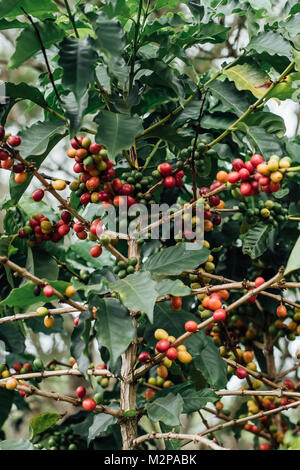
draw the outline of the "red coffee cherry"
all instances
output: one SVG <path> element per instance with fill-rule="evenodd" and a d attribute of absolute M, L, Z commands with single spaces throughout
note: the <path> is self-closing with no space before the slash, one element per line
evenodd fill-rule
<path fill-rule="evenodd" d="M 43 288 L 43 292 L 46 297 L 50 297 L 54 295 L 54 291 L 51 285 L 47 285 Z"/>
<path fill-rule="evenodd" d="M 197 330 L 197 322 L 192 320 L 185 322 L 185 330 L 188 332 L 196 332 Z"/>
<path fill-rule="evenodd" d="M 241 168 L 243 169 L 239 170 L 239 174 L 240 178 L 244 181 L 247 181 L 249 179 L 250 175 L 249 171 L 245 168 Z"/>
<path fill-rule="evenodd" d="M 251 156 L 250 161 L 252 165 L 256 168 L 259 164 L 263 163 L 264 161 L 263 157 L 259 154 L 255 154 Z"/>
<path fill-rule="evenodd" d="M 61 218 L 65 224 L 69 224 L 71 221 L 71 214 L 67 211 L 63 211 L 60 216 L 61 216 Z"/>
<path fill-rule="evenodd" d="M 281 305 L 277 307 L 276 313 L 277 317 L 281 318 L 285 318 L 287 315 L 287 310 L 285 306 L 283 305 Z"/>
<path fill-rule="evenodd" d="M 250 196 L 252 192 L 252 185 L 250 183 L 246 182 L 245 182 L 241 184 L 240 189 L 242 195 L 245 196 Z"/>
<path fill-rule="evenodd" d="M 83 204 L 88 204 L 90 202 L 91 196 L 89 193 L 85 193 L 81 195 L 80 198 L 80 202 Z"/>
<path fill-rule="evenodd" d="M 170 176 L 172 172 L 172 166 L 168 163 L 166 162 L 159 165 L 158 164 L 158 168 L 157 168 L 161 175 L 164 177 Z"/>
<path fill-rule="evenodd" d="M 238 367 L 236 370 L 236 376 L 241 379 L 242 379 L 246 378 L 248 374 L 245 368 L 241 367 Z"/>
<path fill-rule="evenodd" d="M 8 159 L 9 157 L 9 153 L 5 152 L 7 151 L 1 150 L 0 151 L 0 161 L 4 161 Z"/>
<path fill-rule="evenodd" d="M 241 159 L 238 158 L 233 160 L 232 165 L 234 169 L 234 170 L 238 171 L 242 169 L 243 167 L 244 169 L 244 163 L 242 159 Z"/>
<path fill-rule="evenodd" d="M 228 173 L 228 182 L 233 183 L 237 183 L 240 179 L 239 173 L 235 171 L 231 171 L 233 172 Z"/>
<path fill-rule="evenodd" d="M 95 143 L 91 143 L 89 147 L 89 149 L 90 153 L 95 154 L 95 155 L 98 154 L 103 147 Z"/>
<path fill-rule="evenodd" d="M 100 256 L 102 253 L 102 247 L 98 245 L 96 245 L 92 247 L 90 251 L 90 255 L 95 258 L 100 257 Z"/>
<path fill-rule="evenodd" d="M 175 360 L 177 358 L 178 354 L 177 350 L 175 349 L 177 348 L 172 347 L 168 349 L 166 353 L 166 357 L 171 360 Z"/>
<path fill-rule="evenodd" d="M 255 287 L 258 287 L 265 283 L 265 279 L 262 277 L 257 277 L 254 282 L 255 283 Z"/>
<path fill-rule="evenodd" d="M 58 232 L 62 237 L 66 236 L 69 232 L 70 231 L 70 227 L 66 224 L 64 224 L 60 226 L 59 225 Z"/>
<path fill-rule="evenodd" d="M 214 311 L 213 316 L 214 320 L 217 322 L 221 322 L 225 320 L 226 318 L 226 311 L 223 309 L 218 309 Z"/>
<path fill-rule="evenodd" d="M 7 142 L 11 147 L 16 147 L 20 145 L 21 143 L 21 138 L 18 136 L 14 136 L 12 135 L 8 137 Z"/>
<path fill-rule="evenodd" d="M 41 201 L 42 200 L 44 196 L 44 192 L 43 189 L 38 189 L 34 191 L 33 191 L 32 195 L 32 199 L 37 202 Z"/>
<path fill-rule="evenodd" d="M 170 189 L 176 186 L 176 181 L 175 177 L 171 176 L 167 176 L 164 181 L 164 185 L 165 187 Z"/>
<path fill-rule="evenodd" d="M 177 311 L 181 309 L 182 305 L 182 298 L 177 296 L 173 296 L 171 299 L 171 308 L 175 311 Z"/>
<path fill-rule="evenodd" d="M 142 351 L 138 356 L 138 361 L 142 363 L 148 362 L 151 358 L 151 354 L 147 351 Z"/>
<path fill-rule="evenodd" d="M 264 443 L 260 444 L 260 450 L 264 451 L 267 450 L 271 450 L 271 445 L 268 443 Z"/>
<path fill-rule="evenodd" d="M 84 400 L 83 399 L 82 406 L 86 411 L 93 411 L 96 407 L 96 403 L 94 399 L 88 398 Z"/>
<path fill-rule="evenodd" d="M 78 398 L 83 398 L 86 394 L 86 390 L 84 386 L 78 386 L 76 390 L 76 394 Z"/>
<path fill-rule="evenodd" d="M 170 342 L 168 340 L 164 339 L 161 340 L 157 342 L 156 347 L 157 351 L 162 353 L 167 351 L 170 347 Z"/>
<path fill-rule="evenodd" d="M 78 316 L 74 318 L 73 322 L 75 326 L 78 326 L 79 320 L 79 316 Z"/>

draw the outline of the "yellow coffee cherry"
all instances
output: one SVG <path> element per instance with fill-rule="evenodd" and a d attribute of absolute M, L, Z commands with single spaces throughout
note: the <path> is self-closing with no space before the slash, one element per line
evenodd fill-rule
<path fill-rule="evenodd" d="M 172 365 L 172 361 L 166 357 L 164 357 L 162 361 L 162 363 L 165 367 L 170 368 Z"/>
<path fill-rule="evenodd" d="M 289 158 L 290 157 L 286 157 L 282 158 L 279 162 L 279 167 L 282 168 L 289 168 L 291 166 L 291 162 Z"/>
<path fill-rule="evenodd" d="M 210 247 L 210 243 L 208 241 L 204 240 L 203 241 L 203 246 L 209 249 Z"/>
<path fill-rule="evenodd" d="M 163 383 L 163 388 L 167 388 L 175 384 L 170 380 L 168 380 Z"/>
<path fill-rule="evenodd" d="M 280 171 L 276 171 L 272 173 L 271 172 L 270 178 L 274 183 L 278 183 L 283 180 L 283 175 Z"/>
<path fill-rule="evenodd" d="M 186 351 L 186 346 L 182 344 L 183 345 L 179 345 L 177 348 L 178 353 L 180 351 Z"/>
<path fill-rule="evenodd" d="M 173 336 L 168 336 L 168 340 L 171 344 L 172 343 L 176 341 L 176 338 Z"/>
<path fill-rule="evenodd" d="M 45 307 L 39 307 L 36 311 L 36 313 L 40 316 L 44 316 L 49 314 L 49 310 Z"/>
<path fill-rule="evenodd" d="M 48 316 L 45 316 L 44 320 L 44 324 L 46 328 L 52 328 L 54 326 L 55 322 L 54 316 L 50 315 L 46 315 Z"/>
<path fill-rule="evenodd" d="M 246 366 L 247 369 L 254 371 L 256 371 L 257 367 L 255 363 L 253 362 L 249 362 Z"/>
<path fill-rule="evenodd" d="M 244 357 L 243 356 L 243 352 L 244 354 L 243 350 L 242 350 L 239 348 L 236 349 L 236 350 L 239 357 L 240 358 Z"/>
<path fill-rule="evenodd" d="M 151 377 L 148 379 L 148 383 L 152 385 L 156 385 L 156 378 L 155 377 Z"/>
<path fill-rule="evenodd" d="M 277 170 L 279 166 L 279 164 L 278 160 L 272 159 L 271 158 L 268 162 L 268 170 L 269 168 L 270 172 L 273 172 Z"/>
<path fill-rule="evenodd" d="M 65 294 L 67 297 L 71 297 L 75 295 L 77 291 L 75 289 L 73 286 L 68 286 L 65 290 Z"/>
<path fill-rule="evenodd" d="M 8 379 L 6 383 L 6 389 L 8 390 L 12 390 L 16 388 L 18 384 L 16 379 L 12 377 L 13 378 Z"/>
<path fill-rule="evenodd" d="M 93 192 L 91 195 L 91 202 L 94 203 L 98 203 L 99 201 L 99 197 L 98 192 Z"/>
<path fill-rule="evenodd" d="M 184 363 L 188 363 L 192 361 L 192 357 L 191 354 L 186 351 L 178 351 L 178 355 L 177 357 L 180 362 Z"/>
<path fill-rule="evenodd" d="M 168 370 L 166 366 L 162 365 L 157 368 L 157 375 L 162 378 L 166 378 L 168 375 Z"/>
<path fill-rule="evenodd" d="M 229 365 L 227 368 L 227 372 L 231 374 L 233 374 L 235 370 L 232 366 Z"/>
<path fill-rule="evenodd" d="M 52 186 L 55 190 L 60 191 L 64 190 L 65 189 L 67 185 L 65 181 L 63 180 L 57 179 L 59 180 L 56 180 L 52 182 Z"/>
<path fill-rule="evenodd" d="M 209 256 L 207 260 L 208 262 L 212 262 L 214 259 L 213 255 L 209 255 Z"/>
<path fill-rule="evenodd" d="M 6 378 L 10 377 L 11 374 L 10 374 L 9 370 L 4 370 L 1 375 L 2 375 L 2 378 Z"/>
<path fill-rule="evenodd" d="M 199 294 L 197 295 L 197 299 L 200 301 L 204 300 L 203 299 L 206 295 L 204 292 L 203 294 Z"/>
<path fill-rule="evenodd" d="M 167 332 L 163 329 L 157 329 L 154 334 L 155 339 L 160 340 L 164 339 L 168 339 L 168 335 L 169 336 Z"/>

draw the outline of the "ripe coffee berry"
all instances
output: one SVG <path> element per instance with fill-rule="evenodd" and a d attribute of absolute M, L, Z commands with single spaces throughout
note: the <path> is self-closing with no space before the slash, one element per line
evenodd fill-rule
<path fill-rule="evenodd" d="M 182 298 L 177 296 L 175 296 L 171 298 L 171 306 L 174 311 L 177 311 L 181 309 L 182 305 Z"/>
<path fill-rule="evenodd" d="M 142 363 L 148 362 L 150 360 L 151 356 L 149 352 L 147 351 L 142 351 L 138 356 L 138 361 Z"/>
<path fill-rule="evenodd" d="M 47 285 L 43 288 L 43 292 L 46 297 L 50 297 L 54 295 L 54 291 L 52 287 L 53 286 Z"/>
<path fill-rule="evenodd" d="M 98 245 L 96 245 L 92 247 L 90 251 L 90 255 L 95 258 L 99 257 L 102 253 L 102 247 Z"/>
<path fill-rule="evenodd" d="M 9 136 L 7 140 L 7 143 L 12 147 L 16 147 L 20 145 L 21 143 L 21 138 L 18 136 Z"/>
<path fill-rule="evenodd" d="M 178 354 L 177 350 L 173 347 L 172 347 L 168 349 L 166 353 L 166 357 L 171 360 L 175 360 L 177 358 Z"/>
<path fill-rule="evenodd" d="M 185 324 L 185 330 L 188 332 L 196 332 L 197 330 L 197 322 L 192 320 L 191 321 L 187 321 Z"/>
<path fill-rule="evenodd" d="M 44 192 L 43 189 L 39 189 L 35 190 L 32 194 L 32 199 L 36 202 L 38 202 L 42 200 L 44 196 Z"/>
<path fill-rule="evenodd" d="M 242 379 L 246 378 L 248 374 L 245 368 L 241 367 L 238 367 L 236 370 L 236 376 L 241 379 Z"/>
<path fill-rule="evenodd" d="M 283 305 L 281 305 L 277 307 L 276 313 L 277 317 L 281 318 L 285 318 L 287 315 L 287 310 L 285 306 Z"/>
<path fill-rule="evenodd" d="M 265 279 L 262 277 L 257 277 L 254 282 L 255 283 L 255 287 L 258 287 L 265 283 Z"/>
<path fill-rule="evenodd" d="M 67 211 L 63 211 L 60 216 L 61 216 L 61 219 L 67 224 L 69 224 L 71 221 L 71 214 Z"/>
<path fill-rule="evenodd" d="M 78 398 L 83 398 L 86 394 L 86 390 L 84 386 L 78 386 L 76 390 L 76 394 Z"/>
<path fill-rule="evenodd" d="M 88 398 L 82 402 L 82 407 L 87 411 L 93 411 L 96 407 L 96 403 L 94 399 Z"/>
<path fill-rule="evenodd" d="M 164 339 L 161 340 L 157 342 L 156 347 L 157 351 L 162 353 L 167 351 L 168 350 L 170 346 L 170 342 L 168 340 Z"/>
<path fill-rule="evenodd" d="M 164 181 L 164 185 L 165 187 L 170 189 L 171 188 L 172 188 L 176 186 L 176 179 L 172 176 L 167 176 Z"/>
<path fill-rule="evenodd" d="M 252 185 L 249 183 L 247 182 L 245 182 L 241 184 L 240 189 L 242 195 L 245 196 L 250 196 L 252 191 Z"/>
<path fill-rule="evenodd" d="M 240 169 L 244 168 L 244 163 L 242 159 L 236 158 L 238 159 L 234 159 L 232 163 L 233 168 L 237 171 L 242 170 Z"/>
<path fill-rule="evenodd" d="M 221 322 L 225 320 L 226 318 L 226 311 L 223 309 L 218 309 L 214 311 L 213 316 L 214 320 L 217 322 Z"/>
<path fill-rule="evenodd" d="M 172 174 L 172 168 L 170 164 L 166 162 L 161 164 L 157 167 L 158 170 L 162 176 L 166 177 Z"/>

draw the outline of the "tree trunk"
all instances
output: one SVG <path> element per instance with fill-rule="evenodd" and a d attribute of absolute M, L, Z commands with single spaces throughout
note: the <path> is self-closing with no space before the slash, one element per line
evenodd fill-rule
<path fill-rule="evenodd" d="M 122 360 L 121 375 L 122 379 L 120 387 L 120 403 L 122 411 L 136 410 L 136 395 L 137 385 L 130 382 L 137 355 L 137 336 L 136 339 L 128 348 L 122 356 Z M 121 432 L 123 444 L 123 450 L 131 450 L 134 448 L 131 443 L 138 435 L 138 421 L 137 417 L 127 417 L 121 424 Z M 139 252 L 136 240 L 129 240 L 128 245 L 128 258 L 135 257 L 139 259 Z M 134 317 L 135 325 L 137 320 Z M 138 270 L 139 261 L 136 268 Z M 132 312 L 133 316 L 136 312 Z"/>

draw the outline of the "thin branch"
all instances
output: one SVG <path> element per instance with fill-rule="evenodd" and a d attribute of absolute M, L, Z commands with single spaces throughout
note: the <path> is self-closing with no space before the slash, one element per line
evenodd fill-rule
<path fill-rule="evenodd" d="M 230 450 L 220 446 L 214 442 L 208 439 L 204 439 L 198 435 L 188 434 L 178 434 L 173 432 L 167 433 L 162 433 L 152 432 L 147 434 L 146 434 L 137 438 L 132 441 L 132 445 L 135 447 L 139 446 L 143 442 L 148 440 L 157 439 L 164 439 L 169 440 L 173 439 L 178 440 L 188 440 L 202 444 L 214 450 Z"/>
<path fill-rule="evenodd" d="M 46 65 L 48 71 L 48 75 L 54 91 L 57 99 L 61 103 L 61 99 L 57 90 L 53 76 L 48 59 L 46 51 L 38 28 L 30 15 L 21 7 L 21 9 L 24 13 L 32 25 L 36 33 L 38 40 L 39 41 Z"/>
<path fill-rule="evenodd" d="M 68 15 L 68 16 L 73 27 L 74 32 L 77 38 L 79 38 L 79 35 L 76 26 L 74 17 L 72 13 L 69 5 L 68 0 L 64 0 L 64 2 Z"/>
<path fill-rule="evenodd" d="M 40 315 L 36 312 L 32 312 L 28 313 L 22 314 L 17 314 L 0 318 L 0 324 L 16 321 L 22 320 L 26 320 L 29 318 L 39 317 Z M 79 309 L 66 307 L 66 308 L 49 309 L 49 314 L 52 315 L 57 315 L 73 313 L 78 312 L 78 310 Z M 85 311 L 88 308 L 84 308 Z"/>

